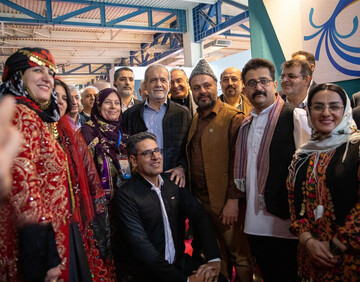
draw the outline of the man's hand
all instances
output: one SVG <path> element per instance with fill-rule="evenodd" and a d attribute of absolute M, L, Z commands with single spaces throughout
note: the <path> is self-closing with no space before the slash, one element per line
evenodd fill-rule
<path fill-rule="evenodd" d="M 175 177 L 175 184 L 179 186 L 181 188 L 185 187 L 185 182 L 186 184 L 185 177 L 185 172 L 183 168 L 179 166 L 172 169 L 165 171 L 167 173 L 172 173 L 170 179 L 171 180 L 173 180 Z"/>
<path fill-rule="evenodd" d="M 198 269 L 195 274 L 196 277 L 200 277 L 203 276 L 203 280 L 202 281 L 206 282 L 217 281 L 221 268 L 221 263 L 218 261 L 214 262 L 209 262 L 206 264 L 201 265 Z"/>
<path fill-rule="evenodd" d="M 222 211 L 221 217 L 220 217 L 222 220 L 222 224 L 227 225 L 231 225 L 237 222 L 238 220 L 238 215 L 239 211 L 238 206 L 238 199 L 228 199 Z"/>

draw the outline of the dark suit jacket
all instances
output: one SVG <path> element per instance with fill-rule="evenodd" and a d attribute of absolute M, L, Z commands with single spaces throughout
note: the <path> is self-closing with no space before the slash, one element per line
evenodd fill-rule
<path fill-rule="evenodd" d="M 113 212 L 115 232 L 123 240 L 115 239 L 119 244 L 114 252 L 116 264 L 138 266 L 143 268 L 150 274 L 145 281 L 186 281 L 188 274 L 184 274 L 180 269 L 184 259 L 184 243 L 185 219 L 189 218 L 194 231 L 199 238 L 205 252 L 207 260 L 216 258 L 220 258 L 220 255 L 212 226 L 206 214 L 198 202 L 187 188 L 180 188 L 170 180 L 170 174 L 162 174 L 164 183 L 161 189 L 162 196 L 170 224 L 176 252 L 174 264 L 169 264 L 165 259 L 165 247 L 164 228 L 160 204 L 158 197 L 155 191 L 150 190 L 152 185 L 137 173 L 133 178 L 122 186 L 115 194 L 113 202 Z"/>
<path fill-rule="evenodd" d="M 351 107 L 354 108 L 355 108 L 360 105 L 360 91 L 355 93 L 351 96 Z"/>
<path fill-rule="evenodd" d="M 352 111 L 353 119 L 355 122 L 357 126 L 357 128 L 360 128 L 360 106 L 355 107 Z"/>
<path fill-rule="evenodd" d="M 168 99 L 167 108 L 162 122 L 163 134 L 163 143 L 164 147 L 163 149 L 164 163 L 163 167 L 165 171 L 180 165 L 185 169 L 187 165 L 185 150 L 186 137 L 190 126 L 191 120 L 190 111 L 186 108 L 173 102 Z M 123 113 L 122 122 L 122 127 L 131 135 L 148 130 L 144 121 L 144 108 L 145 104 L 141 103 L 133 106 Z"/>

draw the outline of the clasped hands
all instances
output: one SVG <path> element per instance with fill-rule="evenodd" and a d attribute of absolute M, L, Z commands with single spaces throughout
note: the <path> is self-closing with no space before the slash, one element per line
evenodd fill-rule
<path fill-rule="evenodd" d="M 208 282 L 217 281 L 220 272 L 221 266 L 219 261 L 215 261 L 217 262 L 209 262 L 200 266 L 195 272 L 194 274 L 188 277 L 189 278 L 189 282 Z"/>

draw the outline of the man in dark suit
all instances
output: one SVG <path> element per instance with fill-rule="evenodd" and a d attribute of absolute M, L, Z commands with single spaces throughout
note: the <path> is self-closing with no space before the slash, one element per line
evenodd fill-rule
<path fill-rule="evenodd" d="M 175 182 L 181 187 L 185 187 L 185 173 L 187 166 L 185 151 L 186 138 L 191 121 L 190 113 L 188 109 L 168 99 L 169 87 L 169 80 L 170 76 L 167 68 L 159 64 L 155 64 L 148 67 L 145 72 L 144 79 L 145 87 L 147 91 L 147 98 L 144 103 L 136 105 L 124 112 L 122 119 L 122 127 L 131 135 L 144 131 L 152 132 L 156 137 L 158 146 L 161 150 L 163 158 L 163 171 L 172 173 L 172 179 L 175 178 Z"/>
<path fill-rule="evenodd" d="M 126 273 L 126 277 L 132 281 L 188 281 L 216 281 L 220 271 L 220 255 L 212 226 L 205 212 L 197 201 L 186 188 L 180 188 L 170 179 L 170 175 L 162 173 L 162 156 L 154 135 L 148 132 L 142 132 L 128 138 L 127 148 L 131 164 L 137 170 L 137 174 L 117 191 L 114 198 L 114 223 L 116 236 L 123 237 L 114 241 L 119 245 L 113 250 L 118 273 L 122 270 Z M 204 249 L 207 263 L 201 265 L 184 252 L 184 244 L 185 218 L 189 218 L 194 230 L 198 235 Z"/>
<path fill-rule="evenodd" d="M 134 95 L 134 79 L 133 70 L 130 68 L 126 67 L 122 67 L 118 69 L 117 69 L 114 74 L 114 80 L 113 84 L 121 98 L 121 111 L 124 112 L 128 109 L 137 104 L 143 103 L 142 102 L 142 101 L 135 99 L 133 93 Z"/>
<path fill-rule="evenodd" d="M 312 73 L 311 77 L 313 77 L 313 73 L 315 70 L 315 61 L 316 63 L 315 57 L 312 53 L 305 51 L 301 50 L 292 54 L 292 60 L 295 59 L 302 60 L 308 62 L 311 68 Z M 308 92 L 316 86 L 318 84 L 312 79 L 311 79 L 308 90 Z"/>
<path fill-rule="evenodd" d="M 360 91 L 355 93 L 351 96 L 351 106 L 353 109 L 359 106 L 360 104 Z"/>

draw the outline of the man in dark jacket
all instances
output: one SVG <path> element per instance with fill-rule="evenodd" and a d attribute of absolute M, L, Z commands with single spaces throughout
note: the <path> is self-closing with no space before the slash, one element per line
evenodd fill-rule
<path fill-rule="evenodd" d="M 192 117 L 195 115 L 197 107 L 196 103 L 194 101 L 193 96 L 191 92 L 190 87 L 188 83 L 188 79 L 184 70 L 180 68 L 175 68 L 170 71 L 171 79 L 170 96 L 170 100 L 183 106 L 189 109 L 190 113 Z"/>
<path fill-rule="evenodd" d="M 220 270 L 220 255 L 212 226 L 205 212 L 197 201 L 186 188 L 180 188 L 171 180 L 169 174 L 162 174 L 162 157 L 154 135 L 148 132 L 142 132 L 132 136 L 128 139 L 127 146 L 130 162 L 137 172 L 133 178 L 122 186 L 116 193 L 113 201 L 114 205 L 114 219 L 115 233 L 123 238 L 114 240 L 119 244 L 114 254 L 118 272 L 124 270 L 126 277 L 138 281 L 188 281 L 212 281 L 218 277 Z M 204 249 L 207 263 L 202 265 L 184 253 L 184 242 L 185 220 L 187 216 L 193 225 L 194 230 L 198 235 Z"/>
<path fill-rule="evenodd" d="M 180 188 L 185 186 L 185 170 L 187 166 L 185 151 L 185 146 L 186 138 L 191 121 L 191 117 L 188 109 L 169 100 L 167 97 L 169 90 L 169 71 L 162 65 L 156 64 L 146 68 L 144 81 L 146 90 L 147 88 L 148 98 L 144 103 L 136 105 L 124 112 L 123 116 L 122 127 L 127 130 L 130 135 L 145 131 L 153 133 L 157 138 L 158 145 L 164 158 L 163 171 L 172 173 L 171 180 L 175 177 L 175 183 L 180 184 Z"/>

